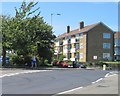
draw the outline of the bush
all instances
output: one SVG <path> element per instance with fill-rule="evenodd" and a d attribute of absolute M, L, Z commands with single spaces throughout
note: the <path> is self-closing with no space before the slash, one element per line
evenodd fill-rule
<path fill-rule="evenodd" d="M 92 67 L 93 67 L 93 63 L 89 62 L 85 64 L 87 65 L 85 66 Z"/>
<path fill-rule="evenodd" d="M 72 62 L 73 61 L 69 60 L 64 61 L 68 64 L 72 65 Z"/>
<path fill-rule="evenodd" d="M 47 58 L 44 62 L 45 65 L 49 64 Z"/>
<path fill-rule="evenodd" d="M 52 64 L 54 66 L 58 66 L 59 65 L 59 61 L 58 60 L 54 60 Z"/>
<path fill-rule="evenodd" d="M 108 64 L 103 62 L 104 61 L 101 61 L 97 62 L 93 62 L 90 64 L 88 65 L 91 65 L 95 67 L 103 67 L 104 63 L 108 68 Z"/>
<path fill-rule="evenodd" d="M 22 56 L 14 55 L 11 57 L 11 61 L 12 65 L 16 65 L 16 67 L 23 66 L 24 66 L 24 60 Z"/>
<path fill-rule="evenodd" d="M 58 60 L 59 61 L 64 61 L 62 60 L 66 57 L 63 55 L 59 55 Z"/>
<path fill-rule="evenodd" d="M 32 59 L 32 57 L 30 56 L 25 56 L 24 59 L 24 64 L 29 67 L 31 67 Z"/>
<path fill-rule="evenodd" d="M 42 63 L 38 56 L 36 56 L 37 62 L 36 60 L 37 67 L 41 66 Z"/>

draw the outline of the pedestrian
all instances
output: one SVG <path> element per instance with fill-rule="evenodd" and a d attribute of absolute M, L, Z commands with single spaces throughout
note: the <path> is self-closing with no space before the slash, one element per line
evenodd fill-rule
<path fill-rule="evenodd" d="M 33 56 L 32 61 L 32 69 L 35 65 L 35 69 L 37 67 L 36 60 L 36 56 Z"/>

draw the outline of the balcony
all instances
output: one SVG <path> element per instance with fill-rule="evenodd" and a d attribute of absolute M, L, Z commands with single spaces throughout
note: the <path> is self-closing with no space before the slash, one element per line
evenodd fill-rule
<path fill-rule="evenodd" d="M 64 45 L 68 44 L 68 40 L 64 40 L 63 45 Z"/>
<path fill-rule="evenodd" d="M 75 38 L 72 38 L 71 41 L 71 43 L 75 43 L 76 42 Z"/>
<path fill-rule="evenodd" d="M 71 61 L 75 61 L 75 58 L 70 58 Z"/>
<path fill-rule="evenodd" d="M 59 42 L 55 42 L 57 43 L 54 45 L 59 46 Z"/>
<path fill-rule="evenodd" d="M 69 50 L 65 49 L 64 48 L 63 53 L 67 54 L 65 53 L 68 53 L 68 51 Z"/>
<path fill-rule="evenodd" d="M 75 53 L 76 49 L 75 51 L 75 48 L 72 48 L 71 51 L 71 53 Z"/>

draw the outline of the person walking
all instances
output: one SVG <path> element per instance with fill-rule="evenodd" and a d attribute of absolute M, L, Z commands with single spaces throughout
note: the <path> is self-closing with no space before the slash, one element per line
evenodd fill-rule
<path fill-rule="evenodd" d="M 32 61 L 32 69 L 35 65 L 35 69 L 37 67 L 36 60 L 36 56 L 33 56 Z"/>

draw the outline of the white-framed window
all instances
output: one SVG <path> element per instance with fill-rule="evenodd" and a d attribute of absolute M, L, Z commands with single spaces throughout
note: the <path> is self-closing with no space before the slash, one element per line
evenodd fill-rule
<path fill-rule="evenodd" d="M 110 39 L 111 38 L 111 34 L 109 33 L 103 33 L 103 38 L 106 39 Z"/>
<path fill-rule="evenodd" d="M 79 34 L 76 34 L 75 37 L 78 38 L 79 36 Z"/>
<path fill-rule="evenodd" d="M 110 59 L 110 53 L 103 53 L 103 59 Z"/>
<path fill-rule="evenodd" d="M 80 43 L 80 49 L 84 48 L 83 43 Z"/>
<path fill-rule="evenodd" d="M 79 38 L 78 38 L 75 39 L 77 44 L 79 42 Z"/>
<path fill-rule="evenodd" d="M 79 34 L 80 38 L 83 38 L 83 33 L 81 33 Z"/>
<path fill-rule="evenodd" d="M 71 45 L 71 44 L 67 46 L 68 48 L 68 50 L 70 50 L 72 46 Z"/>
<path fill-rule="evenodd" d="M 71 36 L 68 36 L 68 39 L 71 39 Z"/>
<path fill-rule="evenodd" d="M 115 47 L 117 48 L 114 48 L 114 52 L 116 53 L 113 54 L 117 55 L 120 55 L 120 48 L 119 47 Z"/>
<path fill-rule="evenodd" d="M 115 42 L 115 46 L 120 46 L 120 39 L 115 39 L 114 42 Z"/>
<path fill-rule="evenodd" d="M 84 58 L 84 54 L 82 53 L 80 53 L 80 59 Z"/>
<path fill-rule="evenodd" d="M 74 44 L 74 47 L 77 49 L 79 49 L 79 44 Z"/>
<path fill-rule="evenodd" d="M 68 36 L 66 36 L 65 39 L 66 41 L 68 38 Z"/>
<path fill-rule="evenodd" d="M 71 57 L 71 53 L 68 53 L 67 56 L 68 59 L 72 58 Z"/>
<path fill-rule="evenodd" d="M 75 57 L 78 58 L 79 58 L 79 53 L 76 53 Z"/>
<path fill-rule="evenodd" d="M 103 43 L 103 48 L 106 49 L 110 49 L 110 45 L 112 44 L 109 43 Z"/>
<path fill-rule="evenodd" d="M 67 49 L 67 45 L 63 47 L 65 48 L 63 49 Z"/>

